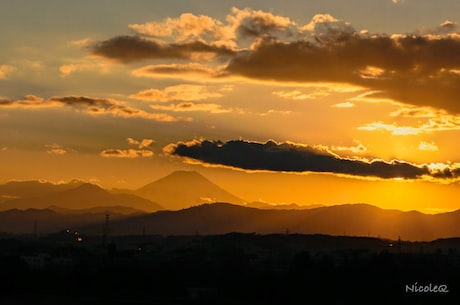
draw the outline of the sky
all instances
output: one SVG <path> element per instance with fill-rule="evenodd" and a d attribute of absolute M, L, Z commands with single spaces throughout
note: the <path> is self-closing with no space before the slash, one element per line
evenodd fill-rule
<path fill-rule="evenodd" d="M 177 170 L 196 170 L 233 194 L 246 200 L 273 203 L 323 204 L 368 203 L 384 208 L 436 213 L 458 209 L 460 162 L 458 155 L 460 130 L 460 2 L 443 0 L 243 1 L 121 1 L 4 0 L 0 4 L 0 24 L 2 43 L 0 56 L 0 181 L 39 179 L 58 183 L 78 179 L 92 182 L 108 188 L 137 188 Z"/>

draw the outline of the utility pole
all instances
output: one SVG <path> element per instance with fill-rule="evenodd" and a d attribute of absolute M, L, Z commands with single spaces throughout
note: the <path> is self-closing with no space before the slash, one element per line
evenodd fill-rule
<path fill-rule="evenodd" d="M 37 220 L 34 220 L 34 239 L 38 241 L 39 237 L 38 230 L 38 225 Z"/>
<path fill-rule="evenodd" d="M 109 222 L 110 214 L 107 212 L 105 216 L 105 223 L 103 227 L 103 243 L 106 245 L 110 243 L 110 231 Z"/>

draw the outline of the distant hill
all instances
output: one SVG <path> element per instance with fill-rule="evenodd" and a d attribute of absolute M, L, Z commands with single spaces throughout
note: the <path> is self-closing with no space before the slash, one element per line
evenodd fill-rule
<path fill-rule="evenodd" d="M 91 225 L 94 229 L 96 235 L 102 235 L 102 229 L 105 222 L 106 214 L 109 213 L 111 221 L 127 217 L 127 214 L 120 213 L 120 207 L 106 207 L 106 210 L 95 210 L 91 209 L 87 210 L 49 209 L 28 209 L 24 210 L 14 209 L 6 211 L 0 211 L 0 232 L 16 234 L 34 234 L 35 228 L 39 235 L 54 233 L 68 229 L 78 231 L 79 227 Z M 139 216 L 140 212 L 134 214 Z M 128 214 L 132 216 L 133 214 Z"/>
<path fill-rule="evenodd" d="M 304 205 L 300 205 L 295 203 L 283 204 L 274 204 L 262 202 L 252 202 L 244 204 L 245 207 L 249 207 L 261 209 L 275 209 L 279 210 L 288 209 L 295 209 L 300 210 L 305 209 L 309 209 L 321 207 L 324 207 L 324 205 L 318 204 Z"/>
<path fill-rule="evenodd" d="M 151 214 L 129 218 L 112 223 L 113 227 L 121 234 L 137 234 L 139 226 L 144 226 L 149 234 L 177 235 L 210 234 L 222 234 L 232 232 L 240 232 L 245 233 L 252 232 L 265 234 L 272 233 L 286 233 L 318 234 L 377 237 L 410 240 L 433 240 L 439 238 L 456 237 L 460 236 L 460 211 L 433 215 L 429 215 L 414 211 L 406 212 L 395 210 L 384 210 L 367 204 L 351 204 L 331 206 L 304 210 L 270 210 L 250 208 L 224 203 L 213 203 L 176 211 L 161 211 Z"/>
<path fill-rule="evenodd" d="M 51 206 L 46 209 L 48 209 L 58 213 L 69 215 L 74 214 L 72 215 L 85 214 L 94 214 L 105 213 L 125 215 L 132 215 L 130 216 L 144 214 L 148 212 L 124 206 L 104 206 L 96 207 L 85 209 L 73 209 L 63 208 L 55 206 Z"/>
<path fill-rule="evenodd" d="M 68 190 L 74 188 L 83 184 L 84 182 L 76 180 L 72 180 L 71 182 L 67 183 L 56 184 L 48 182 L 44 182 L 32 180 L 28 181 L 11 181 L 4 184 L 0 184 L 0 203 L 11 199 L 24 198 L 28 198 L 42 196 L 56 192 Z"/>
<path fill-rule="evenodd" d="M 154 182 L 147 184 L 131 193 L 158 203 L 169 210 L 177 210 L 204 203 L 219 202 L 226 202 L 238 204 L 244 204 L 243 200 L 231 194 L 218 186 L 197 172 L 195 171 L 175 171 L 169 175 Z"/>
<path fill-rule="evenodd" d="M 88 183 L 85 183 L 73 188 L 62 191 L 54 192 L 41 196 L 7 200 L 0 204 L 0 210 L 19 209 L 45 209 L 52 206 L 69 209 L 86 209 L 99 207 L 116 206 L 123 206 L 139 210 L 151 212 L 163 209 L 160 205 L 143 198 L 129 194 L 112 194 L 96 185 Z"/>
<path fill-rule="evenodd" d="M 348 204 L 301 210 L 274 210 L 250 208 L 226 203 L 212 203 L 175 211 L 158 211 L 154 213 L 128 213 L 134 210 L 116 210 L 120 207 L 110 207 L 72 211 L 60 208 L 42 209 L 11 210 L 0 212 L 0 232 L 21 233 L 33 233 L 34 222 L 38 223 L 40 232 L 51 233 L 70 227 L 74 227 L 84 234 L 100 235 L 106 212 L 109 211 L 111 219 L 111 231 L 116 235 L 139 235 L 141 231 L 147 234 L 174 235 L 207 235 L 224 234 L 233 232 L 267 234 L 277 233 L 322 234 L 337 236 L 353 236 L 376 237 L 417 241 L 429 241 L 441 238 L 460 237 L 460 211 L 431 215 L 413 211 L 406 212 L 395 210 L 386 210 L 364 204 Z"/>

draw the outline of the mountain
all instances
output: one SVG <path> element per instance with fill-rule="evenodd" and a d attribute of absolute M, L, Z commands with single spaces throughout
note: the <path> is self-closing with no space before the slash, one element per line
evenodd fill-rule
<path fill-rule="evenodd" d="M 272 203 L 260 202 L 255 201 L 257 202 L 251 202 L 247 203 L 243 206 L 248 207 L 249 207 L 261 209 L 276 209 L 280 210 L 287 209 L 295 209 L 299 210 L 306 209 L 310 209 L 314 208 L 323 207 L 324 205 L 319 204 L 303 205 L 299 205 L 295 203 L 271 204 Z"/>
<path fill-rule="evenodd" d="M 111 207 L 71 211 L 61 208 L 16 210 L 0 211 L 0 232 L 21 233 L 33 233 L 36 222 L 41 234 L 57 232 L 67 228 L 74 228 L 86 235 L 101 235 L 101 227 L 105 219 L 106 210 L 110 211 L 111 231 L 117 235 L 139 235 L 141 231 L 147 234 L 172 235 L 207 235 L 224 234 L 233 232 L 267 234 L 296 234 L 321 234 L 337 236 L 356 236 L 390 238 L 394 240 L 427 241 L 460 236 L 460 211 L 431 215 L 413 211 L 386 210 L 365 204 L 348 204 L 301 210 L 274 210 L 250 208 L 226 203 L 212 203 L 175 211 L 159 211 L 152 213 L 129 213 L 129 208 L 124 214 Z M 96 190 L 95 186 L 84 186 Z"/>
<path fill-rule="evenodd" d="M 252 232 L 264 234 L 277 233 L 325 234 L 332 235 L 365 236 L 409 240 L 433 240 L 439 238 L 456 237 L 460 236 L 460 210 L 455 212 L 431 215 L 413 211 L 405 212 L 397 210 L 386 210 L 364 204 L 351 204 L 331 206 L 302 210 L 271 210 L 251 208 L 224 203 L 216 203 L 197 206 L 177 211 L 161 211 L 151 214 L 143 215 L 112 222 L 112 226 L 121 234 L 136 234 L 140 226 L 144 226 L 149 234 L 177 235 L 210 234 L 223 234 L 231 232 L 247 233 Z"/>
<path fill-rule="evenodd" d="M 176 210 L 204 203 L 217 202 L 226 202 L 238 204 L 244 204 L 243 200 L 229 193 L 195 171 L 175 171 L 169 175 L 156 181 L 146 185 L 131 193 L 158 203 L 170 210 Z"/>
<path fill-rule="evenodd" d="M 11 199 L 36 197 L 57 192 L 71 189 L 83 184 L 85 182 L 74 180 L 68 183 L 57 184 L 46 182 L 32 180 L 30 181 L 11 181 L 0 185 L 0 203 Z"/>
<path fill-rule="evenodd" d="M 85 209 L 98 207 L 117 206 L 123 206 L 133 208 L 139 210 L 152 212 L 163 208 L 159 205 L 144 198 L 129 194 L 112 194 L 96 185 L 88 183 L 84 183 L 74 188 L 62 191 L 52 193 L 37 197 L 14 199 L 8 200 L 0 204 L 0 210 L 19 209 L 27 209 L 31 208 L 38 209 L 45 209 L 51 206 L 55 206 L 60 208 L 73 209 Z"/>

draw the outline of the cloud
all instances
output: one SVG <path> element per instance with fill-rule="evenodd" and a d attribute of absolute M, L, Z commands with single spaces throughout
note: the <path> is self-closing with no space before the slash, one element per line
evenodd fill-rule
<path fill-rule="evenodd" d="M 429 168 L 424 165 L 419 166 L 407 162 L 395 160 L 388 162 L 380 160 L 367 161 L 342 158 L 324 147 L 318 146 L 314 147 L 294 144 L 289 142 L 281 143 L 270 141 L 263 143 L 236 140 L 225 142 L 205 140 L 196 140 L 187 143 L 181 142 L 169 145 L 164 148 L 165 153 L 190 159 L 207 164 L 225 166 L 247 170 L 260 170 L 290 172 L 323 172 L 365 177 L 417 179 L 430 174 Z"/>
<path fill-rule="evenodd" d="M 370 123 L 363 126 L 361 126 L 357 128 L 358 130 L 367 131 L 386 131 L 391 132 L 392 135 L 418 135 L 428 131 L 427 128 L 423 127 L 424 126 L 419 127 L 405 126 L 398 126 L 395 124 L 386 124 L 382 122 L 373 122 L 375 123 Z"/>
<path fill-rule="evenodd" d="M 119 103 L 113 100 L 100 98 L 96 98 L 84 96 L 65 96 L 63 97 L 52 97 L 48 100 L 51 102 L 56 102 L 64 104 L 62 105 L 72 106 L 95 107 L 109 107 L 114 105 L 118 105 Z"/>
<path fill-rule="evenodd" d="M 131 73 L 137 77 L 172 78 L 189 79 L 195 81 L 208 81 L 212 79 L 217 79 L 225 75 L 224 73 L 218 69 L 214 69 L 204 65 L 196 63 L 190 63 L 186 64 L 168 64 L 150 65 L 136 69 Z"/>
<path fill-rule="evenodd" d="M 17 108 L 23 108 L 27 109 L 40 108 L 71 107 L 77 111 L 92 115 L 109 115 L 126 118 L 137 118 L 153 120 L 161 122 L 169 122 L 190 121 L 193 119 L 186 117 L 176 117 L 163 113 L 152 113 L 128 105 L 127 103 L 111 99 L 97 98 L 82 96 L 74 96 L 52 97 L 46 100 L 42 98 L 32 95 L 27 95 L 21 100 L 0 99 L 0 107 Z"/>
<path fill-rule="evenodd" d="M 10 78 L 11 74 L 12 74 L 17 71 L 17 68 L 13 66 L 9 65 L 0 65 L 0 80 L 6 80 Z"/>
<path fill-rule="evenodd" d="M 417 31 L 418 34 L 425 35 L 429 35 L 429 36 L 434 38 L 453 34 L 455 37 L 459 32 L 459 27 L 457 23 L 450 20 L 446 20 L 436 27 L 431 29 L 421 29 Z"/>
<path fill-rule="evenodd" d="M 348 151 L 356 154 L 357 153 L 363 153 L 367 152 L 367 148 L 361 143 L 358 142 L 360 141 L 354 141 L 356 145 L 354 146 L 346 147 L 348 146 L 333 146 L 332 145 L 331 150 L 336 151 L 340 151 L 340 152 L 344 151 Z"/>
<path fill-rule="evenodd" d="M 341 102 L 343 103 L 339 103 L 332 106 L 332 107 L 339 108 L 350 108 L 355 107 L 355 104 L 351 102 Z"/>
<path fill-rule="evenodd" d="M 414 135 L 427 134 L 440 131 L 447 131 L 460 130 L 460 118 L 455 116 L 451 116 L 447 115 L 428 119 L 426 123 L 420 125 L 415 127 L 413 126 L 399 126 L 395 123 L 389 124 L 381 122 L 375 122 L 364 125 L 357 128 L 358 130 L 369 131 L 384 131 L 391 132 L 392 135 Z"/>
<path fill-rule="evenodd" d="M 287 91 L 282 90 L 280 91 L 273 91 L 272 94 L 282 98 L 296 100 L 301 100 L 310 99 L 311 97 L 310 95 L 300 92 L 302 91 L 297 90 Z"/>
<path fill-rule="evenodd" d="M 95 71 L 99 72 L 106 73 L 110 72 L 110 67 L 107 63 L 103 63 L 91 61 L 88 61 L 84 62 L 74 63 L 62 65 L 59 68 L 60 74 L 61 72 L 61 77 L 67 77 L 72 74 L 76 72 L 89 71 Z"/>
<path fill-rule="evenodd" d="M 433 142 L 429 143 L 430 142 L 421 141 L 419 144 L 418 149 L 422 151 L 438 151 L 438 149 L 437 145 Z"/>
<path fill-rule="evenodd" d="M 447 20 L 436 28 L 415 31 L 409 34 L 372 34 L 365 30 L 357 30 L 348 22 L 327 14 L 316 14 L 307 24 L 299 24 L 287 17 L 258 10 L 233 8 L 223 22 L 208 16 L 185 13 L 176 18 L 169 18 L 159 22 L 148 22 L 144 24 L 131 24 L 130 28 L 138 33 L 130 36 L 117 36 L 94 44 L 90 50 L 94 54 L 126 63 L 140 60 L 155 59 L 164 60 L 162 64 L 146 66 L 133 71 L 133 76 L 182 78 L 212 80 L 235 78 L 244 78 L 255 82 L 266 81 L 282 83 L 325 83 L 346 84 L 367 89 L 374 94 L 366 96 L 367 100 L 375 99 L 423 107 L 430 106 L 456 114 L 460 112 L 460 103 L 456 103 L 460 95 L 460 36 L 457 23 Z M 189 62 L 199 58 L 212 58 L 223 55 L 227 61 L 219 61 L 224 67 L 204 66 Z M 303 93 L 296 96 L 303 98 Z"/>
<path fill-rule="evenodd" d="M 32 95 L 26 95 L 22 99 L 18 100 L 14 100 L 6 99 L 7 98 L 0 99 L 0 107 L 15 108 L 45 108 L 61 106 L 60 104 L 52 101 L 46 101 L 42 98 Z"/>
<path fill-rule="evenodd" d="M 224 25 L 222 22 L 206 15 L 195 15 L 191 13 L 183 13 L 177 18 L 168 18 L 160 22 L 147 22 L 143 24 L 130 24 L 129 28 L 142 35 L 151 37 L 171 39 L 176 42 L 181 42 L 197 40 L 206 41 L 215 45 L 226 45 L 230 47 L 234 46 L 234 35 L 229 27 Z"/>
<path fill-rule="evenodd" d="M 140 140 L 136 140 L 133 138 L 127 138 L 127 142 L 131 145 L 135 145 L 136 146 L 140 149 L 147 148 L 152 145 L 155 141 L 152 139 L 143 139 L 139 141 Z"/>
<path fill-rule="evenodd" d="M 132 149 L 107 149 L 102 151 L 100 154 L 102 157 L 115 158 L 132 158 L 130 159 L 141 157 L 146 158 L 151 157 L 155 154 L 150 150 L 146 150 L 138 149 L 140 150 Z"/>
<path fill-rule="evenodd" d="M 444 111 L 441 111 L 434 109 L 430 107 L 418 107 L 410 106 L 408 107 L 402 107 L 397 110 L 390 113 L 391 118 L 392 117 L 415 118 L 432 118 L 441 117 L 439 116 L 445 117 L 449 115 Z"/>
<path fill-rule="evenodd" d="M 92 54 L 115 60 L 126 63 L 149 59 L 191 59 L 194 54 L 207 53 L 218 55 L 223 55 L 228 56 L 233 55 L 234 51 L 223 46 L 212 46 L 200 41 L 187 42 L 183 43 L 172 43 L 168 44 L 157 41 L 136 36 L 117 36 L 107 40 L 95 43 L 91 48 Z"/>
<path fill-rule="evenodd" d="M 223 108 L 220 104 L 204 103 L 182 102 L 182 103 L 166 105 L 150 105 L 150 109 L 166 111 L 181 112 L 196 112 L 196 111 L 212 113 L 226 113 L 234 111 L 232 108 Z"/>
<path fill-rule="evenodd" d="M 289 110 L 281 110 L 269 109 L 268 111 L 261 113 L 256 114 L 260 116 L 276 115 L 281 115 L 286 116 L 284 115 L 289 115 L 293 112 Z M 238 111 L 241 113 L 245 113 L 244 111 L 240 110 Z"/>
<path fill-rule="evenodd" d="M 258 10 L 253 10 L 249 8 L 239 9 L 234 7 L 232 9 L 232 13 L 227 16 L 230 26 L 238 37 L 243 38 L 275 37 L 287 37 L 295 35 L 298 30 L 296 24 L 287 17 L 279 16 L 274 15 L 274 14 Z"/>
<path fill-rule="evenodd" d="M 112 158 L 130 158 L 130 159 L 142 157 L 142 158 L 146 158 L 154 156 L 154 152 L 148 148 L 155 142 L 153 139 L 147 139 L 137 140 L 130 137 L 126 139 L 128 144 L 137 147 L 137 149 L 108 149 L 104 150 L 99 154 L 103 157 Z"/>
<path fill-rule="evenodd" d="M 47 152 L 51 154 L 53 154 L 62 155 L 67 153 L 67 150 L 60 145 L 55 143 L 54 144 L 46 145 L 44 146 L 47 148 Z"/>
<path fill-rule="evenodd" d="M 280 41 L 271 39 L 263 39 L 251 49 L 240 52 L 230 60 L 226 70 L 229 74 L 242 76 L 256 80 L 268 80 L 282 82 L 326 82 L 347 83 L 380 92 L 381 97 L 409 104 L 421 106 L 432 106 L 456 113 L 460 112 L 460 104 L 456 102 L 460 94 L 460 74 L 456 73 L 460 64 L 460 35 L 443 35 L 434 37 L 429 35 L 396 35 L 390 36 L 382 34 L 373 35 L 365 34 L 347 29 L 340 24 L 337 28 L 327 19 L 320 24 L 324 25 L 321 35 L 316 35 L 317 40 Z"/>
<path fill-rule="evenodd" d="M 210 92 L 206 86 L 196 85 L 181 84 L 181 85 L 170 86 L 163 89 L 164 90 L 153 89 L 149 89 L 143 90 L 135 94 L 128 96 L 131 98 L 148 101 L 155 101 L 164 102 L 180 100 L 187 101 L 197 101 L 206 99 L 211 98 L 217 98 L 223 95 L 220 93 L 214 92 Z"/>
<path fill-rule="evenodd" d="M 90 49 L 93 54 L 127 63 L 134 61 L 149 59 L 192 59 L 196 55 L 200 58 L 211 59 L 215 56 L 222 56 L 231 57 L 248 46 L 253 48 L 259 44 L 261 40 L 271 39 L 275 41 L 285 41 L 306 40 L 313 41 L 326 38 L 332 35 L 340 36 L 343 31 L 351 31 L 352 27 L 348 23 L 338 20 L 327 14 L 316 15 L 308 25 L 299 25 L 287 17 L 277 15 L 259 10 L 253 10 L 249 8 L 241 9 L 234 7 L 223 22 L 206 15 L 195 15 L 191 13 L 184 13 L 176 18 L 167 18 L 162 21 L 152 21 L 141 24 L 130 24 L 129 28 L 134 31 L 136 35 L 122 35 L 113 37 L 104 41 L 94 43 Z"/>
<path fill-rule="evenodd" d="M 86 47 L 90 46 L 93 42 L 94 41 L 90 38 L 81 38 L 83 39 L 73 40 L 68 43 L 73 46 L 82 47 Z"/>

